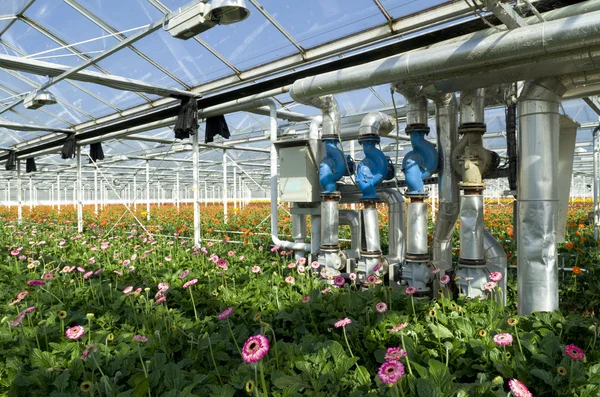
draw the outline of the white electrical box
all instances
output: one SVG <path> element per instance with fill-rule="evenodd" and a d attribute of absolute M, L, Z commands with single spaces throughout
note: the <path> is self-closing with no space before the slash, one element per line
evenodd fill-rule
<path fill-rule="evenodd" d="M 282 201 L 303 203 L 314 202 L 319 202 L 321 187 L 319 182 L 318 167 L 312 155 L 309 146 L 279 147 L 280 171 L 280 184 L 279 182 L 280 196 Z"/>

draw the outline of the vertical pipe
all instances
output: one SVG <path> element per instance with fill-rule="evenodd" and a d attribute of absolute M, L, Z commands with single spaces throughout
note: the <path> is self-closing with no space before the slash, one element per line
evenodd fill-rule
<path fill-rule="evenodd" d="M 226 151 L 224 148 L 223 153 L 222 167 L 223 171 L 223 188 L 222 190 L 223 204 L 224 222 L 227 223 L 228 216 L 227 207 L 228 202 L 227 199 L 227 191 L 228 193 L 227 184 L 227 160 Z"/>
<path fill-rule="evenodd" d="M 30 175 L 29 180 L 29 207 L 30 211 L 32 210 L 33 206 L 33 185 L 32 178 Z"/>
<path fill-rule="evenodd" d="M 204 181 L 204 205 L 207 206 L 208 204 L 208 194 L 207 183 L 208 182 Z"/>
<path fill-rule="evenodd" d="M 135 174 L 134 173 L 133 180 L 133 196 L 134 212 L 137 212 L 138 191 L 137 186 L 137 179 Z"/>
<path fill-rule="evenodd" d="M 150 171 L 149 160 L 146 160 L 146 207 L 147 219 L 149 222 L 150 218 Z"/>
<path fill-rule="evenodd" d="M 94 212 L 97 216 L 98 212 L 98 186 L 97 169 L 94 169 Z"/>
<path fill-rule="evenodd" d="M 214 204 L 215 202 L 216 195 L 215 190 L 215 186 L 213 183 L 212 187 L 212 191 L 211 204 Z"/>
<path fill-rule="evenodd" d="M 553 311 L 558 309 L 558 280 L 556 234 L 556 226 L 558 210 L 558 170 L 559 114 L 560 100 L 566 89 L 558 80 L 550 78 L 529 82 L 524 86 L 518 105 L 519 136 L 518 187 L 518 238 L 517 242 L 518 258 L 517 278 L 518 282 L 518 314 L 528 315 L 538 311 Z"/>
<path fill-rule="evenodd" d="M 594 232 L 594 238 L 597 242 L 599 235 L 600 211 L 598 196 L 599 192 L 600 152 L 600 143 L 598 138 L 599 126 L 593 130 L 593 194 Z"/>
<path fill-rule="evenodd" d="M 52 183 L 50 189 L 49 194 L 50 200 L 52 204 L 52 208 L 54 209 L 55 207 L 54 190 L 54 183 Z M 10 187 L 10 181 L 9 183 L 9 189 Z M 10 209 L 10 206 L 9 207 Z"/>
<path fill-rule="evenodd" d="M 83 233 L 83 214 L 82 191 L 82 182 L 81 146 L 77 146 L 76 150 L 77 176 L 76 174 L 77 182 L 76 180 L 77 190 L 77 225 L 78 233 Z"/>
<path fill-rule="evenodd" d="M 10 178 L 7 182 L 8 190 L 8 207 L 10 210 L 11 206 L 11 201 L 12 197 L 11 192 L 12 194 L 11 187 L 11 182 Z"/>
<path fill-rule="evenodd" d="M 193 185 L 192 189 L 193 193 L 193 200 L 194 222 L 194 245 L 200 247 L 200 216 L 199 193 L 199 152 L 198 137 L 199 133 L 198 132 L 193 135 Z M 177 172 L 177 178 L 180 176 Z"/>
<path fill-rule="evenodd" d="M 77 196 L 76 198 L 77 190 L 77 181 L 74 181 L 73 183 L 72 196 L 72 204 L 74 209 L 78 208 L 77 207 Z"/>
<path fill-rule="evenodd" d="M 159 207 L 161 206 L 161 186 L 160 181 L 157 181 L 156 186 L 156 191 L 155 198 L 157 202 Z"/>
<path fill-rule="evenodd" d="M 61 207 L 61 198 L 60 179 L 60 174 L 57 173 L 57 204 L 58 212 L 60 215 Z"/>
<path fill-rule="evenodd" d="M 238 208 L 237 197 L 237 169 L 234 165 L 233 170 L 233 197 L 234 209 L 237 208 Z"/>
<path fill-rule="evenodd" d="M 179 170 L 177 170 L 176 175 L 176 182 L 175 195 L 177 211 L 179 212 L 180 208 L 180 177 Z"/>
<path fill-rule="evenodd" d="M 21 160 L 17 160 L 17 190 L 18 212 L 18 224 L 22 224 L 22 188 L 21 167 Z"/>

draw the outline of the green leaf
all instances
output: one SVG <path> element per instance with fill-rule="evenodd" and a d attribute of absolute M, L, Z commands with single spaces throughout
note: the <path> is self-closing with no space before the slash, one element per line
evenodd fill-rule
<path fill-rule="evenodd" d="M 57 376 L 53 383 L 53 387 L 54 385 L 60 392 L 64 392 L 67 387 L 68 387 L 69 383 L 70 374 L 68 370 L 62 372 L 59 376 Z"/>
<path fill-rule="evenodd" d="M 419 397 L 444 397 L 441 391 L 435 384 L 432 380 L 424 378 L 419 378 L 416 385 L 417 393 Z"/>
<path fill-rule="evenodd" d="M 133 397 L 144 397 L 148 395 L 149 387 L 149 380 L 145 377 L 141 382 L 137 383 L 137 384 L 133 391 Z"/>
<path fill-rule="evenodd" d="M 452 332 L 447 328 L 441 324 L 437 324 L 429 323 L 429 328 L 436 338 L 442 339 L 449 338 L 453 338 L 454 336 Z"/>
<path fill-rule="evenodd" d="M 444 391 L 444 394 L 448 394 L 447 392 L 452 389 L 452 378 L 450 374 L 449 369 L 442 363 L 433 359 L 428 360 L 429 368 L 429 377 L 435 384 L 440 390 Z"/>
<path fill-rule="evenodd" d="M 421 378 L 426 378 L 430 375 L 429 374 L 428 370 L 424 367 L 420 365 L 415 362 L 411 361 L 411 367 L 417 371 Z"/>
<path fill-rule="evenodd" d="M 211 396 L 218 397 L 234 397 L 236 391 L 233 387 L 229 385 L 217 386 L 213 385 L 209 385 L 209 387 L 212 391 Z"/>
<path fill-rule="evenodd" d="M 52 368 L 56 366 L 56 361 L 54 357 L 48 352 L 39 350 L 40 349 L 33 349 L 31 356 L 31 363 L 33 367 L 37 368 L 48 369 Z"/>
<path fill-rule="evenodd" d="M 554 386 L 554 382 L 553 375 L 549 372 L 538 368 L 534 368 L 530 370 L 530 374 L 542 380 L 547 384 L 552 387 Z"/>
<path fill-rule="evenodd" d="M 304 381 L 302 375 L 287 375 L 282 373 L 276 370 L 272 375 L 272 383 L 277 387 L 281 389 L 290 388 L 288 387 L 293 387 L 295 391 L 301 391 L 308 386 Z"/>

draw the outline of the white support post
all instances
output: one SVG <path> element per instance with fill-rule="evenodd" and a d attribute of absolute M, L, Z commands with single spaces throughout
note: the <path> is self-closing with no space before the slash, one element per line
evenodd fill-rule
<path fill-rule="evenodd" d="M 157 202 L 159 207 L 161 206 L 161 196 L 160 189 L 161 191 L 160 181 L 157 181 L 156 186 L 155 194 L 155 198 Z"/>
<path fill-rule="evenodd" d="M 199 154 L 198 137 L 199 133 L 198 132 L 193 135 L 193 184 L 192 190 L 193 194 L 194 225 L 194 245 L 200 247 L 200 216 L 199 193 Z"/>
<path fill-rule="evenodd" d="M 204 205 L 207 206 L 208 204 L 208 194 L 207 183 L 208 182 L 204 181 Z"/>
<path fill-rule="evenodd" d="M 21 168 L 21 160 L 17 160 L 17 187 L 18 215 L 18 224 L 22 224 L 22 189 Z"/>
<path fill-rule="evenodd" d="M 237 197 L 238 196 L 237 189 L 237 169 L 234 165 L 233 170 L 233 196 L 234 210 L 235 212 L 235 208 L 238 208 Z"/>
<path fill-rule="evenodd" d="M 149 160 L 146 160 L 146 205 L 147 219 L 149 222 L 150 218 L 150 171 Z"/>
<path fill-rule="evenodd" d="M 227 158 L 226 151 L 224 148 L 223 153 L 223 160 L 222 164 L 223 172 L 223 187 L 222 191 L 223 197 L 223 207 L 224 219 L 224 223 L 227 223 L 228 214 L 227 211 L 227 203 L 228 205 L 227 196 Z"/>
<path fill-rule="evenodd" d="M 213 183 L 212 190 L 212 195 L 211 204 L 214 204 L 215 202 L 215 186 Z"/>
<path fill-rule="evenodd" d="M 57 174 L 57 182 L 56 186 L 57 204 L 58 213 L 60 214 L 61 208 L 61 198 L 60 179 L 60 174 Z"/>
<path fill-rule="evenodd" d="M 180 209 L 180 177 L 179 170 L 177 170 L 176 175 L 176 180 L 175 197 L 177 210 L 179 213 Z"/>
<path fill-rule="evenodd" d="M 98 214 L 98 186 L 97 169 L 94 169 L 94 212 L 97 216 Z"/>
<path fill-rule="evenodd" d="M 52 204 L 52 209 L 56 208 L 55 207 L 54 192 L 55 187 L 53 182 L 50 187 L 49 196 L 50 200 Z"/>
<path fill-rule="evenodd" d="M 73 184 L 72 196 L 72 200 L 73 208 L 76 209 L 77 207 L 77 181 L 74 181 Z"/>
<path fill-rule="evenodd" d="M 8 204 L 8 209 L 11 209 L 11 198 L 12 200 L 11 192 L 12 194 L 11 187 L 11 179 L 7 180 L 8 192 L 8 200 L 7 206 Z"/>
<path fill-rule="evenodd" d="M 33 199 L 34 201 L 33 194 L 33 185 L 32 178 L 30 175 L 29 180 L 29 208 L 31 213 L 33 206 Z"/>
<path fill-rule="evenodd" d="M 76 180 L 77 190 L 77 225 L 78 233 L 83 233 L 83 198 L 82 181 L 82 177 L 81 150 L 81 146 L 77 146 L 76 153 L 77 177 L 76 175 L 77 181 Z"/>
<path fill-rule="evenodd" d="M 134 175 L 133 178 L 133 197 L 134 203 L 133 201 L 134 208 L 134 212 L 137 212 L 137 201 L 138 197 L 137 182 L 136 175 Z"/>

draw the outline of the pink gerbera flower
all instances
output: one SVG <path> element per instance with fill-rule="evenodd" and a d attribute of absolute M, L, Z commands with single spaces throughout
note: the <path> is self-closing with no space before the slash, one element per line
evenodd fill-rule
<path fill-rule="evenodd" d="M 154 303 L 155 305 L 165 302 L 167 298 L 165 297 L 167 296 L 160 296 Z"/>
<path fill-rule="evenodd" d="M 148 340 L 149 339 L 145 336 L 138 334 L 137 334 L 133 336 L 133 340 L 142 343 L 146 343 Z"/>
<path fill-rule="evenodd" d="M 269 340 L 263 334 L 259 334 L 250 337 L 245 343 L 242 349 L 242 355 L 243 361 L 249 364 L 255 363 L 262 359 L 268 352 L 270 348 Z"/>
<path fill-rule="evenodd" d="M 407 356 L 407 354 L 402 348 L 398 347 L 392 347 L 388 348 L 385 356 L 385 360 L 389 362 L 392 361 L 400 361 L 400 359 Z"/>
<path fill-rule="evenodd" d="M 182 271 L 179 275 L 179 279 L 183 279 L 187 277 L 189 275 L 190 271 L 190 270 L 185 269 L 187 270 Z"/>
<path fill-rule="evenodd" d="M 83 336 L 85 332 L 85 330 L 83 326 L 73 326 L 75 327 L 68 328 L 65 332 L 65 334 L 67 338 L 73 340 L 77 340 Z"/>
<path fill-rule="evenodd" d="M 86 272 L 83 277 L 83 278 L 87 280 L 88 279 L 95 273 L 92 271 L 88 271 L 90 272 Z"/>
<path fill-rule="evenodd" d="M 293 284 L 295 282 L 295 278 L 292 276 L 288 276 L 285 278 L 285 282 L 289 284 Z"/>
<path fill-rule="evenodd" d="M 442 269 L 435 267 L 437 268 L 435 268 L 430 272 L 433 274 L 439 274 L 441 270 Z"/>
<path fill-rule="evenodd" d="M 334 324 L 335 328 L 345 327 L 346 326 L 352 323 L 352 320 L 348 318 L 345 318 L 340 320 Z"/>
<path fill-rule="evenodd" d="M 516 379 L 511 379 L 508 383 L 509 387 L 511 391 L 515 397 L 532 397 L 532 394 L 528 389 L 523 383 Z"/>
<path fill-rule="evenodd" d="M 565 347 L 565 354 L 566 354 L 573 360 L 578 361 L 582 361 L 585 357 L 585 355 L 582 349 L 576 346 L 576 345 L 571 344 L 566 346 Z"/>
<path fill-rule="evenodd" d="M 303 258 L 298 259 L 298 265 L 305 265 L 307 261 L 306 258 L 302 257 Z"/>
<path fill-rule="evenodd" d="M 318 269 L 320 266 L 319 262 L 318 261 L 314 261 L 311 263 L 311 267 L 314 269 Z"/>
<path fill-rule="evenodd" d="M 231 307 L 229 307 L 219 314 L 218 319 L 221 320 L 226 319 L 232 314 L 233 310 L 233 308 Z"/>
<path fill-rule="evenodd" d="M 183 289 L 187 289 L 189 287 L 197 283 L 199 279 L 195 278 L 185 283 L 182 287 Z"/>
<path fill-rule="evenodd" d="M 341 276 L 336 276 L 334 280 L 334 284 L 339 287 L 341 287 L 345 284 L 345 280 L 343 276 L 339 275 Z"/>
<path fill-rule="evenodd" d="M 383 313 L 387 311 L 388 308 L 386 303 L 384 302 L 380 302 L 376 304 L 376 309 L 379 313 Z"/>
<path fill-rule="evenodd" d="M 489 279 L 494 282 L 498 282 L 502 280 L 503 276 L 502 273 L 498 272 L 493 272 L 489 274 Z"/>
<path fill-rule="evenodd" d="M 399 323 L 399 324 L 395 326 L 390 329 L 390 333 L 396 333 L 401 331 L 408 326 L 408 323 L 406 322 L 402 322 L 404 323 Z"/>
<path fill-rule="evenodd" d="M 484 284 L 483 289 L 483 290 L 492 292 L 496 287 L 497 286 L 496 282 L 491 281 Z"/>
<path fill-rule="evenodd" d="M 417 293 L 418 291 L 417 287 L 409 286 L 405 288 L 404 293 L 407 295 L 411 296 Z"/>
<path fill-rule="evenodd" d="M 256 274 L 257 273 L 259 273 L 261 269 L 260 266 L 255 265 L 255 266 L 252 267 L 252 272 Z"/>
<path fill-rule="evenodd" d="M 133 290 L 133 286 L 127 286 L 123 291 L 124 294 L 128 294 L 132 292 Z"/>
<path fill-rule="evenodd" d="M 163 292 L 168 290 L 169 288 L 169 287 L 168 283 L 164 282 L 162 282 L 158 284 L 158 287 L 159 291 Z"/>
<path fill-rule="evenodd" d="M 440 283 L 443 285 L 445 285 L 449 283 L 450 281 L 450 277 L 449 275 L 445 275 L 440 278 Z"/>
<path fill-rule="evenodd" d="M 351 273 L 350 272 L 349 277 L 351 281 L 355 281 L 357 277 L 356 273 Z"/>
<path fill-rule="evenodd" d="M 507 333 L 502 333 L 504 334 L 498 334 L 493 337 L 494 342 L 498 345 L 501 346 L 505 346 L 509 345 L 513 342 L 513 338 L 511 334 Z"/>
<path fill-rule="evenodd" d="M 45 281 L 41 280 L 31 280 L 26 283 L 31 286 L 45 285 Z"/>
<path fill-rule="evenodd" d="M 308 295 L 304 296 L 302 299 L 302 303 L 308 303 L 310 301 L 311 297 Z"/>
<path fill-rule="evenodd" d="M 404 365 L 398 361 L 392 361 L 390 362 L 386 362 L 381 365 L 378 371 L 378 376 L 382 382 L 390 386 L 394 384 L 401 379 L 404 374 Z"/>

